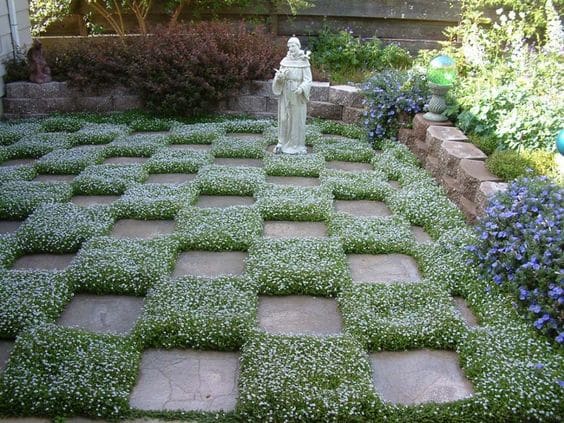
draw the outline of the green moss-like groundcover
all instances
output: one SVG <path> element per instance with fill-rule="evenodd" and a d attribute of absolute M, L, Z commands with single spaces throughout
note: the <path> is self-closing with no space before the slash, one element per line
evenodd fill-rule
<path fill-rule="evenodd" d="M 238 120 L 192 125 L 152 119 L 136 120 L 132 125 L 91 123 L 87 117 L 55 117 L 44 121 L 0 126 L 3 160 L 19 156 L 40 157 L 35 165 L 2 169 L 0 185 L 0 219 L 27 220 L 15 234 L 0 235 L 2 336 L 16 341 L 0 381 L 0 414 L 10 416 L 81 416 L 109 419 L 157 417 L 195 421 L 374 421 L 409 422 L 557 421 L 561 417 L 564 373 L 563 353 L 541 339 L 523 324 L 505 297 L 493 289 L 488 295 L 468 264 L 464 246 L 472 242 L 473 233 L 467 230 L 462 215 L 404 146 L 383 141 L 383 152 L 372 157 L 360 132 L 334 123 L 308 127 L 308 143 L 317 153 L 291 160 L 264 152 L 264 169 L 212 165 L 213 155 L 262 157 L 264 147 L 275 141 L 276 129 L 269 121 Z M 129 397 L 135 383 L 142 350 L 149 348 L 194 348 L 241 351 L 239 397 L 236 410 L 226 413 L 130 410 Z M 368 352 L 422 348 L 456 350 L 462 368 L 474 387 L 473 397 L 451 403 L 404 406 L 383 402 L 373 388 Z M 311 295 L 336 298 L 343 320 L 343 334 L 329 337 L 268 335 L 256 327 L 257 295 Z M 146 295 L 144 309 L 132 333 L 126 336 L 100 335 L 52 325 L 74 293 Z M 423 280 L 412 284 L 361 284 L 352 282 L 346 254 L 392 254 L 408 254 L 416 260 Z M 249 253 L 244 275 L 205 279 L 193 277 L 169 278 L 182 249 L 239 250 Z M 116 239 L 105 235 L 116 219 L 176 219 L 175 233 L 150 240 Z M 263 220 L 323 221 L 329 230 L 326 238 L 264 239 Z M 59 272 L 11 270 L 12 263 L 24 253 L 78 251 L 69 268 Z M 333 210 L 332 199 L 382 201 L 394 212 L 391 217 L 357 217 Z M 255 195 L 255 206 L 201 209 L 193 206 L 198 195 Z M 123 194 L 112 206 L 86 209 L 69 204 L 70 196 L 78 194 Z M 198 172 L 195 181 L 179 185 L 143 184 L 149 173 Z M 266 176 L 320 176 L 321 187 L 279 187 L 266 183 Z M 325 169 L 324 159 L 371 161 L 374 172 L 348 172 Z M 469 329 L 452 303 L 452 296 L 464 296 L 481 326 Z M 122 166 L 100 165 L 102 158 L 119 154 L 150 157 L 144 165 Z M 79 174 L 72 184 L 30 182 L 37 172 Z M 211 144 L 212 152 L 171 152 L 167 144 Z M 411 234 L 410 225 L 422 226 L 435 241 L 420 245 Z M 128 136 L 134 131 L 170 131 L 166 134 Z M 321 137 L 321 133 L 345 136 L 355 140 Z M 391 180 L 400 181 L 401 190 L 388 185 Z M 83 144 L 105 144 L 95 148 Z M 239 133 L 256 134 L 246 138 Z"/>

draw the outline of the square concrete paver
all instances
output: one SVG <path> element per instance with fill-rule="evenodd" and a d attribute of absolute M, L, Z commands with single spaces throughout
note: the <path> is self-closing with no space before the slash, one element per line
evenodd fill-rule
<path fill-rule="evenodd" d="M 171 234 L 174 230 L 175 226 L 175 220 L 146 220 L 124 219 L 116 222 L 112 228 L 110 235 L 117 238 L 129 238 L 148 239 L 163 235 Z"/>
<path fill-rule="evenodd" d="M 120 198 L 120 196 L 104 195 L 79 195 L 71 198 L 71 202 L 79 206 L 86 207 L 98 205 L 107 205 L 112 203 Z"/>
<path fill-rule="evenodd" d="M 229 138 L 233 138 L 252 141 L 257 140 L 257 141 L 263 138 L 263 134 L 257 133 L 228 133 L 227 136 Z"/>
<path fill-rule="evenodd" d="M 259 159 L 232 158 L 217 158 L 214 160 L 214 164 L 227 166 L 240 167 L 263 167 L 263 161 Z"/>
<path fill-rule="evenodd" d="M 11 159 L 0 163 L 0 166 L 4 167 L 5 166 L 27 165 L 31 165 L 31 166 L 35 165 L 36 161 L 35 159 Z"/>
<path fill-rule="evenodd" d="M 422 227 L 418 226 L 411 226 L 410 230 L 414 236 L 417 241 L 417 242 L 425 244 L 425 243 L 429 243 L 433 242 L 433 240 L 430 236 Z"/>
<path fill-rule="evenodd" d="M 118 164 L 122 165 L 133 164 L 141 164 L 145 163 L 148 159 L 149 158 L 141 157 L 112 157 L 105 160 L 104 160 L 103 164 Z"/>
<path fill-rule="evenodd" d="M 69 327 L 78 327 L 92 332 L 125 334 L 129 333 L 134 326 L 142 311 L 143 303 L 143 298 L 138 297 L 111 295 L 95 295 L 77 294 L 65 308 L 57 323 L 62 326 Z"/>
<path fill-rule="evenodd" d="M 250 206 L 255 203 L 255 199 L 250 196 L 215 196 L 199 195 L 196 205 L 197 207 L 206 208 L 225 208 L 233 206 Z"/>
<path fill-rule="evenodd" d="M 130 399 L 131 408 L 146 410 L 176 410 L 229 411 L 234 410 L 238 397 L 239 353 L 206 351 L 182 350 L 148 350 L 143 353 L 137 384 L 132 391 Z"/>
<path fill-rule="evenodd" d="M 327 228 L 325 224 L 320 222 L 308 222 L 286 221 L 266 221 L 264 224 L 264 236 L 274 238 L 287 238 L 310 237 L 327 237 Z"/>
<path fill-rule="evenodd" d="M 347 256 L 352 277 L 353 282 L 382 282 L 386 283 L 401 282 L 416 282 L 420 280 L 420 276 L 417 264 L 413 258 L 409 256 L 401 254 L 374 255 L 364 254 L 351 254 Z"/>
<path fill-rule="evenodd" d="M 167 147 L 176 150 L 184 150 L 203 151 L 210 151 L 212 147 L 211 145 L 207 144 L 172 144 Z"/>
<path fill-rule="evenodd" d="M 351 214 L 351 215 L 364 217 L 371 216 L 378 216 L 383 217 L 392 215 L 392 213 L 385 203 L 379 201 L 359 200 L 335 200 L 335 207 L 336 211 Z"/>
<path fill-rule="evenodd" d="M 23 222 L 24 221 L 10 221 L 0 220 L 0 234 L 3 234 L 12 233 L 16 232 Z"/>
<path fill-rule="evenodd" d="M 186 275 L 206 277 L 211 278 L 223 275 L 239 275 L 244 273 L 245 264 L 247 253 L 241 252 L 220 252 L 198 251 L 188 251 L 180 254 L 173 273 L 173 277 L 178 277 Z"/>
<path fill-rule="evenodd" d="M 296 334 L 327 335 L 338 334 L 342 332 L 342 321 L 336 300 L 327 298 L 320 298 L 305 296 L 275 296 L 271 297 L 260 296 L 257 315 L 259 327 L 267 332 L 277 334 Z"/>
<path fill-rule="evenodd" d="M 55 270 L 62 270 L 68 267 L 71 262 L 74 258 L 76 254 L 31 254 L 20 257 L 16 260 L 12 269 L 32 269 Z"/>
<path fill-rule="evenodd" d="M 422 350 L 402 352 L 383 352 L 370 354 L 373 373 L 373 383 L 378 394 L 386 401 L 408 405 L 429 402 L 443 403 L 470 397 L 473 393 L 473 388 L 471 384 L 466 378 L 459 366 L 457 353 L 448 351 Z"/>
<path fill-rule="evenodd" d="M 389 180 L 388 183 L 392 188 L 396 190 L 400 190 L 402 188 L 399 182 L 397 181 Z"/>
<path fill-rule="evenodd" d="M 0 371 L 1 373 L 4 369 L 6 365 L 14 345 L 13 341 L 4 340 L 0 340 Z"/>
<path fill-rule="evenodd" d="M 276 144 L 272 144 L 267 147 L 267 151 L 271 153 L 274 153 L 274 150 L 276 146 Z M 309 154 L 313 152 L 313 147 L 311 146 L 306 146 L 306 154 Z"/>
<path fill-rule="evenodd" d="M 54 175 L 40 174 L 42 175 L 37 175 L 33 180 L 33 181 L 40 182 L 69 182 L 69 183 L 73 181 L 75 177 L 75 175 Z"/>
<path fill-rule="evenodd" d="M 331 169 L 340 170 L 352 172 L 369 171 L 373 171 L 373 165 L 366 163 L 355 162 L 337 161 L 328 161 L 326 164 L 327 169 Z"/>
<path fill-rule="evenodd" d="M 475 327 L 479 326 L 478 322 L 476 317 L 468 306 L 468 305 L 464 298 L 460 297 L 454 297 L 453 300 L 456 308 L 466 323 L 468 327 Z"/>
<path fill-rule="evenodd" d="M 146 182 L 149 183 L 174 184 L 182 184 L 194 180 L 197 175 L 195 174 L 172 173 L 170 174 L 151 174 Z"/>
<path fill-rule="evenodd" d="M 267 176 L 267 182 L 273 184 L 289 186 L 305 186 L 303 187 L 312 186 L 319 186 L 320 182 L 319 178 L 309 177 L 285 176 Z"/>

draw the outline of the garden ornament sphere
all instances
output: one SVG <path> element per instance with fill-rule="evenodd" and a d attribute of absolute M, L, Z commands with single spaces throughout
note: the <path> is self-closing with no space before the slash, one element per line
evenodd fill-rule
<path fill-rule="evenodd" d="M 430 62 L 427 73 L 427 77 L 432 95 L 428 105 L 429 110 L 424 116 L 425 119 L 436 122 L 443 122 L 449 119 L 443 114 L 447 107 L 445 97 L 448 91 L 452 86 L 456 79 L 456 69 L 454 60 L 448 56 L 442 55 L 435 58 Z"/>
<path fill-rule="evenodd" d="M 556 141 L 556 145 L 557 149 L 560 154 L 560 155 L 564 155 L 564 129 L 561 129 L 558 133 Z"/>

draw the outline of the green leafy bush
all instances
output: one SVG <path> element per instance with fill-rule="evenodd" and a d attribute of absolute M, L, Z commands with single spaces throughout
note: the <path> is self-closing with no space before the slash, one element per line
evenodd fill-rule
<path fill-rule="evenodd" d="M 20 139 L 29 135 L 39 132 L 40 128 L 40 124 L 35 122 L 28 122 L 16 124 L 6 123 L 0 123 L 0 145 L 9 145 L 14 143 Z"/>
<path fill-rule="evenodd" d="M 525 176 L 528 170 L 531 170 L 531 164 L 528 159 L 523 156 L 516 151 L 510 150 L 496 150 L 493 154 L 486 159 L 486 166 L 492 173 L 506 181 L 510 181 L 521 176 Z"/>
<path fill-rule="evenodd" d="M 211 143 L 225 134 L 225 130 L 222 125 L 212 124 L 201 124 L 186 125 L 184 124 L 173 124 L 169 137 L 169 142 L 172 144 L 211 144 Z"/>
<path fill-rule="evenodd" d="M 107 157 L 116 156 L 149 157 L 151 156 L 167 145 L 168 139 L 165 135 L 159 134 L 135 134 L 125 137 L 121 137 L 116 139 L 106 146 L 105 153 Z"/>

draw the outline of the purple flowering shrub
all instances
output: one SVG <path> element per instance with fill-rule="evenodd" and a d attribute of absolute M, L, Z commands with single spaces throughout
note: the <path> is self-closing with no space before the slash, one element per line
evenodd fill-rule
<path fill-rule="evenodd" d="M 490 201 L 485 215 L 476 226 L 479 239 L 477 245 L 467 246 L 472 254 L 472 261 L 478 266 L 482 278 L 493 282 L 516 297 L 519 308 L 527 318 L 531 320 L 535 328 L 555 340 L 559 344 L 564 344 L 564 241 L 563 237 L 564 215 L 563 189 L 543 177 L 517 179 L 510 184 L 507 191 L 498 194 Z"/>
<path fill-rule="evenodd" d="M 368 109 L 365 113 L 364 123 L 367 128 L 370 140 L 372 141 L 384 138 L 394 137 L 399 127 L 398 117 L 401 111 L 411 115 L 421 112 L 429 97 L 429 92 L 425 78 L 414 71 L 405 71 L 390 69 L 375 74 L 367 80 L 362 89 Z"/>

